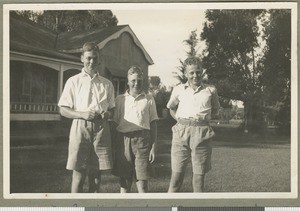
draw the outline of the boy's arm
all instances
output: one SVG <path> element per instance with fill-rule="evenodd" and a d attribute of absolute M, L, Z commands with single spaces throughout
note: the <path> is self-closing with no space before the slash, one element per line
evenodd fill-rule
<path fill-rule="evenodd" d="M 110 82 L 109 81 L 108 92 L 107 99 L 109 106 L 107 107 L 109 107 L 107 111 L 101 113 L 102 118 L 107 120 L 108 119 L 112 119 L 114 115 L 115 105 L 116 105 L 115 101 L 114 90 L 113 84 Z"/>
<path fill-rule="evenodd" d="M 157 123 L 156 121 L 152 121 L 150 124 L 150 135 L 152 146 L 149 156 L 149 159 L 150 163 L 153 163 L 155 159 L 156 155 L 156 149 L 157 133 Z"/>
<path fill-rule="evenodd" d="M 92 120 L 94 119 L 96 115 L 95 111 L 88 111 L 84 112 L 80 111 L 75 111 L 74 109 L 67 107 L 63 106 L 61 107 L 60 108 L 60 114 L 65 117 L 67 118 L 74 119 L 79 119 Z"/>
<path fill-rule="evenodd" d="M 174 120 L 175 119 L 177 122 L 176 113 L 178 107 L 174 108 L 175 109 L 171 108 L 170 108 L 169 112 L 170 110 L 170 114 Z"/>
<path fill-rule="evenodd" d="M 177 122 L 176 113 L 178 108 L 179 100 L 179 87 L 174 87 L 173 91 L 172 92 L 169 100 L 167 104 L 167 108 L 169 108 L 170 114 L 174 120 L 175 119 Z"/>

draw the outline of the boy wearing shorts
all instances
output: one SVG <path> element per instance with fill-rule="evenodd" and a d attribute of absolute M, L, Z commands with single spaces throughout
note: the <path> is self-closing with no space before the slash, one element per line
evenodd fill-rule
<path fill-rule="evenodd" d="M 167 106 L 170 110 L 170 114 L 177 122 L 172 128 L 173 135 L 172 139 L 171 156 L 171 161 L 172 173 L 168 192 L 178 192 L 183 182 L 185 169 L 189 161 L 191 160 L 193 172 L 193 192 L 203 192 L 205 174 L 211 169 L 211 155 L 212 151 L 211 142 L 214 132 L 209 125 L 209 121 L 211 117 L 217 115 L 220 107 L 216 88 L 214 86 L 205 84 L 202 82 L 203 76 L 203 71 L 200 58 L 194 57 L 189 57 L 184 61 L 185 75 L 188 80 L 185 84 L 181 84 L 175 87 L 174 88 Z"/>
<path fill-rule="evenodd" d="M 116 97 L 116 107 L 113 120 L 116 128 L 116 137 L 114 141 L 115 157 L 115 164 L 113 173 L 120 178 L 121 193 L 129 193 L 133 182 L 136 181 L 137 189 L 139 193 L 144 193 L 148 191 L 148 180 L 151 176 L 151 164 L 155 158 L 155 151 L 157 135 L 157 127 L 156 120 L 158 119 L 155 102 L 153 97 L 143 91 L 143 72 L 138 66 L 133 66 L 128 70 L 128 74 L 127 76 L 129 89 L 123 94 Z"/>
<path fill-rule="evenodd" d="M 113 85 L 110 81 L 99 75 L 97 70 L 100 64 L 99 49 L 95 43 L 88 42 L 83 45 L 81 59 L 84 66 L 82 72 L 68 79 L 66 83 L 58 104 L 62 116 L 73 119 L 69 137 L 68 159 L 66 168 L 73 171 L 71 190 L 72 193 L 76 193 L 83 192 L 83 186 L 87 173 L 89 173 L 89 192 L 99 192 L 101 175 L 101 170 L 108 170 L 112 168 L 112 161 L 111 138 L 109 125 L 107 120 L 113 116 L 113 109 L 115 106 Z"/>

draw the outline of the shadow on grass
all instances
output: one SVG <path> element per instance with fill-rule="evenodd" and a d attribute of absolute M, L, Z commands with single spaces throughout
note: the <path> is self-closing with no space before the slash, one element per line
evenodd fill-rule
<path fill-rule="evenodd" d="M 245 134 L 236 127 L 226 126 L 220 126 L 213 126 L 216 136 L 213 142 L 213 161 L 214 167 L 207 179 L 207 190 L 213 192 L 218 191 L 222 192 L 235 191 L 256 191 L 260 190 L 267 191 L 284 191 L 288 190 L 290 165 L 290 158 L 288 150 L 290 147 L 290 137 L 278 136 L 270 134 L 259 135 Z M 12 193 L 69 193 L 70 189 L 72 172 L 65 169 L 68 151 L 68 138 L 54 138 L 46 137 L 43 139 L 38 138 L 11 140 L 10 151 L 10 187 Z M 158 137 L 157 158 L 153 165 L 154 167 L 154 178 L 149 180 L 149 192 L 166 192 L 168 188 L 171 175 L 171 140 L 172 136 L 171 127 L 176 123 L 171 120 L 162 120 L 158 122 Z M 119 192 L 119 178 L 108 174 L 104 174 L 102 180 L 102 192 L 111 193 Z M 188 166 L 182 192 L 191 192 L 191 170 Z M 136 192 L 136 188 L 134 184 L 131 192 Z M 88 187 L 85 183 L 85 191 Z M 272 150 L 263 149 L 268 148 Z"/>

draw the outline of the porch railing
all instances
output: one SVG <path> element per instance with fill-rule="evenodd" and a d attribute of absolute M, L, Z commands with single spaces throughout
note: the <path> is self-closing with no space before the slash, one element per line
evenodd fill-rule
<path fill-rule="evenodd" d="M 41 103 L 31 103 L 15 102 L 11 102 L 10 105 L 10 112 L 13 113 L 54 113 L 58 113 L 58 108 L 57 104 Z"/>

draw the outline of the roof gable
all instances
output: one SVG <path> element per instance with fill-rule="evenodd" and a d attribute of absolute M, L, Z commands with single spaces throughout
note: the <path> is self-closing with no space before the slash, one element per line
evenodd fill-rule
<path fill-rule="evenodd" d="M 70 33 L 62 34 L 58 36 L 57 49 L 62 52 L 69 53 L 77 53 L 81 52 L 83 44 L 88 41 L 96 42 L 101 50 L 109 41 L 116 39 L 120 37 L 122 33 L 126 32 L 130 34 L 132 37 L 134 42 L 142 51 L 145 57 L 149 64 L 153 64 L 153 61 L 150 56 L 144 48 L 141 43 L 136 36 L 129 26 L 130 25 L 119 25 L 121 26 L 108 27 L 103 29 L 95 30 L 90 31 L 79 34 L 77 33 Z"/>
<path fill-rule="evenodd" d="M 126 26 L 112 26 L 114 27 L 110 27 L 94 30 L 90 30 L 86 32 L 68 32 L 59 34 L 58 37 L 56 45 L 56 49 L 63 52 L 73 52 L 71 53 L 77 52 L 81 52 L 81 48 L 85 42 L 92 42 L 99 43 L 101 42 L 108 37 L 125 27 Z"/>

